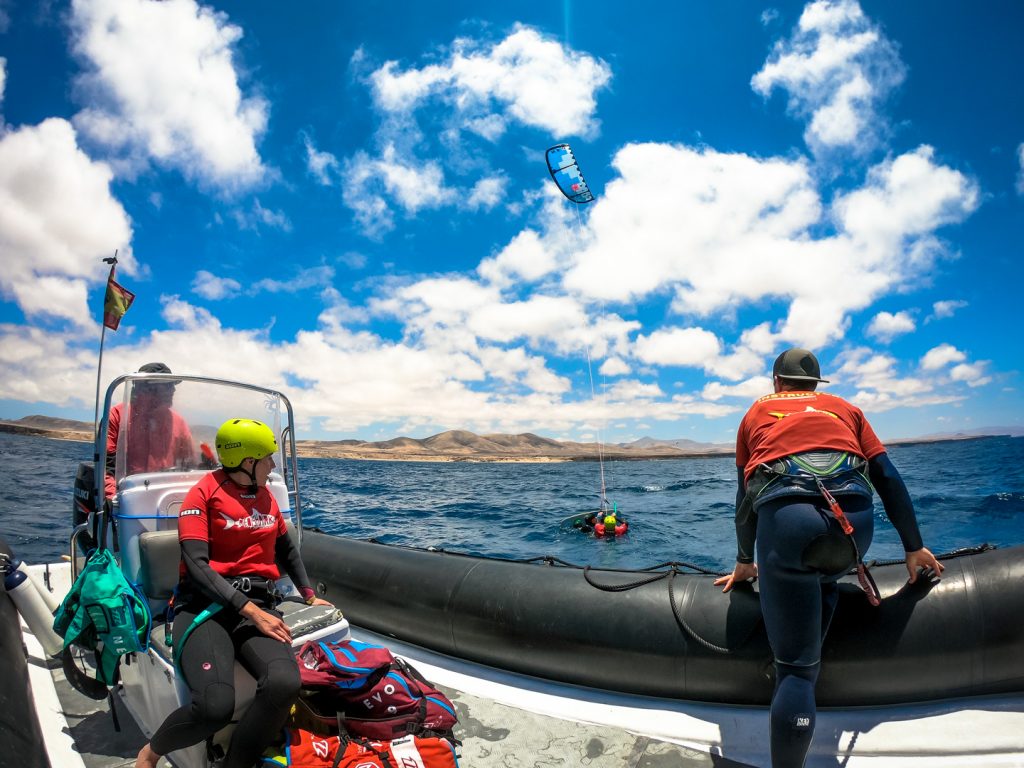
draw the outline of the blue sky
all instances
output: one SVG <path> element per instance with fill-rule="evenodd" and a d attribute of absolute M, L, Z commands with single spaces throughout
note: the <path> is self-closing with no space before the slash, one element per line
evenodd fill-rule
<path fill-rule="evenodd" d="M 1024 59 L 1019 46 L 1024 8 L 1019 2 L 624 3 L 611 1 L 536 3 L 300 3 L 91 0 L 43 3 L 0 1 L 0 418 L 38 413 L 91 419 L 106 267 L 101 260 L 119 249 L 119 280 L 138 296 L 118 332 L 107 334 L 103 379 L 160 359 L 177 371 L 247 380 L 282 389 L 296 405 L 305 437 L 381 439 L 459 429 L 616 441 L 646 436 L 730 442 L 745 407 L 770 388 L 770 361 L 788 345 L 815 349 L 833 391 L 862 406 L 883 439 L 998 425 L 1024 426 L 1019 325 L 1024 178 Z M 570 142 L 597 200 L 579 208 L 561 196 L 546 173 L 544 149 Z"/>

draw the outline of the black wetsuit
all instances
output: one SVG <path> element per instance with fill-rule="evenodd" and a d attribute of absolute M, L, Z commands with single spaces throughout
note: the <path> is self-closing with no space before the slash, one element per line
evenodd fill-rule
<path fill-rule="evenodd" d="M 178 667 L 191 693 L 191 701 L 169 715 L 151 739 L 151 748 L 160 755 L 202 742 L 230 722 L 235 708 L 234 661 L 239 661 L 258 682 L 255 698 L 233 732 L 223 768 L 250 768 L 279 733 L 299 692 L 300 678 L 293 651 L 288 644 L 266 636 L 238 612 L 249 600 L 278 617 L 277 599 L 263 579 L 252 579 L 247 592 L 235 586 L 210 568 L 206 541 L 188 540 L 182 542 L 182 552 L 188 575 L 179 588 L 179 605 L 174 619 L 173 638 L 186 638 L 178 651 Z M 304 568 L 289 535 L 277 539 L 274 559 L 300 584 L 307 585 Z M 220 609 L 185 635 L 198 615 L 212 605 L 222 605 Z"/>
<path fill-rule="evenodd" d="M 756 514 L 736 522 L 741 558 L 745 558 L 744 545 L 756 539 L 760 601 L 770 645 L 775 659 L 776 685 L 770 712 L 771 762 L 773 768 L 802 768 L 813 734 L 816 716 L 814 689 L 820 667 L 821 646 L 835 610 L 838 594 L 837 580 L 855 565 L 852 547 L 822 498 L 805 495 L 788 496 L 782 495 L 758 505 Z M 907 551 L 916 551 L 923 546 L 909 494 L 886 453 L 873 458 L 868 465 L 871 480 Z M 873 538 L 873 503 L 867 494 L 842 495 L 840 504 L 854 530 L 854 539 L 862 558 Z M 746 491 L 741 467 L 739 474 L 738 508 Z"/>

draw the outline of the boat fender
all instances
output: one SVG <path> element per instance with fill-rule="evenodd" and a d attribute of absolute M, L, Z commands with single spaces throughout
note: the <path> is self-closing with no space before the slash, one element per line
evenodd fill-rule
<path fill-rule="evenodd" d="M 20 558 L 16 558 L 11 561 L 11 567 L 26 574 L 31 581 L 42 598 L 52 616 L 58 608 L 61 602 L 55 593 L 51 590 L 32 573 L 27 568 L 26 564 Z"/>
<path fill-rule="evenodd" d="M 60 654 L 63 648 L 63 641 L 52 629 L 53 616 L 33 582 L 25 571 L 15 569 L 9 561 L 5 569 L 4 586 L 31 632 L 35 635 L 47 656 L 55 656 Z"/>

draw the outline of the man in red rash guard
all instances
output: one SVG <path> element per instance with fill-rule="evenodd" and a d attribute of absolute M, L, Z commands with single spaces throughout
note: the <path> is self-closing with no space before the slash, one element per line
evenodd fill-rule
<path fill-rule="evenodd" d="M 922 576 L 937 581 L 943 567 L 922 542 L 910 495 L 893 463 L 860 409 L 837 396 L 814 391 L 821 378 L 818 360 L 806 349 L 789 349 L 778 357 L 773 367 L 774 392 L 755 401 L 737 430 L 736 457 L 738 484 L 736 503 L 737 560 L 733 573 L 715 580 L 727 592 L 740 583 L 758 578 L 761 609 L 775 662 L 776 681 L 770 712 L 770 747 L 772 768 L 802 768 L 817 718 L 814 689 L 820 668 L 821 647 L 838 600 L 837 580 L 856 566 L 862 571 L 862 555 L 871 543 L 873 532 L 873 491 L 877 491 L 904 547 L 910 583 Z M 864 587 L 871 586 L 865 574 Z"/>
<path fill-rule="evenodd" d="M 235 708 L 234 662 L 240 662 L 257 680 L 256 695 L 232 734 L 222 768 L 250 768 L 279 733 L 299 692 L 300 679 L 290 631 L 277 608 L 280 599 L 275 583 L 284 569 L 309 605 L 331 605 L 316 597 L 282 513 L 267 484 L 277 450 L 276 436 L 265 423 L 249 419 L 230 419 L 217 430 L 215 450 L 223 467 L 204 476 L 187 494 L 179 511 L 178 530 L 182 559 L 173 617 L 173 640 L 178 668 L 191 693 L 191 701 L 169 715 L 138 754 L 135 768 L 155 768 L 161 756 L 202 742 L 230 722 Z"/>
<path fill-rule="evenodd" d="M 195 455 L 191 433 L 186 420 L 171 408 L 176 384 L 172 381 L 153 381 L 133 382 L 130 404 L 118 403 L 111 408 L 108 419 L 105 495 L 110 500 L 116 493 L 115 470 L 118 439 L 123 434 L 127 436 L 125 474 L 166 470 L 177 466 L 188 467 L 195 465 Z M 139 369 L 140 373 L 171 373 L 170 368 L 161 362 L 145 364 Z"/>

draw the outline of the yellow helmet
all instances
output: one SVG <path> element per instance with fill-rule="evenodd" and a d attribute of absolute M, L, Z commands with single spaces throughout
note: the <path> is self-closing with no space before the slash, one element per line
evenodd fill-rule
<path fill-rule="evenodd" d="M 218 459 L 225 468 L 231 470 L 239 467 L 246 458 L 258 460 L 277 452 L 278 448 L 275 436 L 270 427 L 260 421 L 242 418 L 228 420 L 221 425 L 217 431 L 215 442 Z"/>

